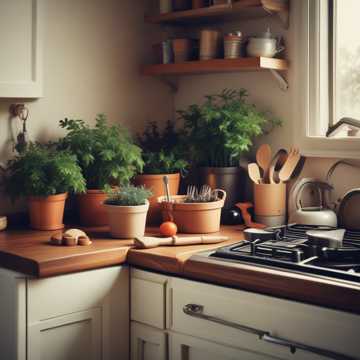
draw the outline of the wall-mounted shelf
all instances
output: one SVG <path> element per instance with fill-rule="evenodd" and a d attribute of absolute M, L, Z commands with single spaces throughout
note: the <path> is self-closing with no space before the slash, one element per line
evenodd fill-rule
<path fill-rule="evenodd" d="M 196 9 L 174 12 L 152 16 L 145 16 L 145 21 L 148 23 L 174 25 L 185 25 L 193 23 L 197 24 L 202 23 L 210 23 L 222 21 L 228 21 L 234 19 L 249 19 L 259 17 L 263 17 L 270 14 L 277 14 L 286 28 L 288 27 L 289 9 L 289 5 L 288 0 L 239 0 L 230 4 L 213 6 Z"/>
<path fill-rule="evenodd" d="M 226 73 L 246 71 L 255 71 L 270 70 L 278 82 L 282 90 L 287 90 L 288 86 L 286 80 L 277 71 L 284 71 L 288 69 L 287 60 L 271 58 L 257 57 L 255 58 L 224 59 L 220 59 L 197 61 L 192 61 L 174 64 L 165 64 L 145 65 L 142 69 L 143 75 L 160 77 L 169 76 L 194 75 L 201 74 L 222 73 Z M 167 80 L 166 82 L 175 90 L 177 89 L 176 84 Z"/>

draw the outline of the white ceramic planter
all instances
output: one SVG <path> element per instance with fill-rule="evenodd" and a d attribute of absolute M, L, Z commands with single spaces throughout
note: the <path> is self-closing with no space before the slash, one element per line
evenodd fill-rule
<path fill-rule="evenodd" d="M 121 206 L 104 204 L 107 211 L 110 230 L 111 235 L 113 238 L 124 239 L 130 239 L 144 236 L 145 232 L 145 227 L 147 214 L 149 207 L 149 202 L 150 201 L 146 200 L 146 204 L 137 206 Z"/>

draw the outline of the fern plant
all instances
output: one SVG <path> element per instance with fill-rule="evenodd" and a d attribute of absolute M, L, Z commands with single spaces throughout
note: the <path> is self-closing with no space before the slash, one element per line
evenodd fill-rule
<path fill-rule="evenodd" d="M 134 206 L 145 205 L 147 199 L 153 195 L 151 191 L 142 186 L 138 187 L 131 185 L 126 185 L 119 188 L 113 188 L 107 187 L 106 191 L 108 198 L 104 203 L 109 205 L 124 206 Z"/>
<path fill-rule="evenodd" d="M 206 100 L 202 105 L 191 105 L 186 110 L 182 110 L 177 112 L 184 123 L 185 138 L 189 156 L 192 158 L 197 166 L 224 167 L 237 166 L 241 155 L 249 151 L 253 143 L 254 138 L 266 132 L 270 131 L 275 127 L 281 125 L 281 121 L 270 117 L 264 112 L 258 111 L 254 105 L 247 102 L 248 93 L 245 89 L 235 90 L 224 89 L 220 94 L 205 96 Z"/>
<path fill-rule="evenodd" d="M 68 192 L 80 193 L 85 191 L 85 181 L 80 168 L 77 163 L 76 157 L 67 151 L 59 151 L 49 144 L 42 145 L 37 143 L 29 143 L 26 149 L 20 154 L 8 162 L 5 180 L 5 189 L 12 199 L 22 196 L 39 196 L 43 197 Z"/>
<path fill-rule="evenodd" d="M 137 139 L 139 144 L 143 151 L 144 167 L 143 172 L 146 174 L 169 174 L 181 172 L 188 166 L 188 162 L 185 160 L 183 152 L 181 148 L 181 136 L 180 132 L 176 131 L 174 122 L 168 121 L 163 131 L 159 130 L 158 124 L 155 122 L 150 122 L 146 127 L 142 135 L 138 135 Z"/>
<path fill-rule="evenodd" d="M 97 116 L 95 127 L 91 127 L 82 120 L 65 119 L 60 121 L 60 126 L 68 131 L 67 135 L 61 140 L 60 148 L 67 149 L 76 155 L 86 181 L 87 189 L 103 189 L 107 184 L 118 185 L 126 183 L 138 172 L 142 172 L 143 162 L 141 155 L 141 149 L 135 145 L 126 129 L 119 125 L 108 125 L 105 115 L 101 114 Z"/>

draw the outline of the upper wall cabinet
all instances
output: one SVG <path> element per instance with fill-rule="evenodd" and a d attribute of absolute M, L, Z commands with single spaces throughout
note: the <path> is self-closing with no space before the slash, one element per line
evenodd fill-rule
<path fill-rule="evenodd" d="M 11 0 L 7 1 L 0 1 L 0 44 L 1 48 L 0 53 L 0 98 L 37 98 L 42 96 L 42 54 L 41 43 L 42 31 L 41 27 L 42 15 L 42 0 Z"/>

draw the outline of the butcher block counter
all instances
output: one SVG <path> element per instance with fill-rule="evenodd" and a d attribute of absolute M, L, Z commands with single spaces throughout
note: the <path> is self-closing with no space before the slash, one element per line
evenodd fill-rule
<path fill-rule="evenodd" d="M 91 246 L 62 247 L 49 245 L 49 238 L 55 232 L 45 232 L 26 230 L 5 231 L 0 233 L 0 266 L 15 271 L 41 278 L 123 264 L 127 263 L 144 269 L 226 286 L 319 305 L 360 314 L 360 285 L 343 281 L 332 280 L 244 264 L 236 264 L 225 261 L 210 261 L 198 253 L 209 252 L 217 247 L 231 244 L 240 241 L 244 238 L 243 233 L 239 227 L 223 226 L 219 234 L 230 237 L 228 241 L 213 245 L 172 246 L 141 250 L 133 249 L 133 240 L 116 240 L 110 238 L 107 228 L 85 229 L 93 241 Z M 147 235 L 156 235 L 155 229 L 148 228 Z"/>

